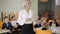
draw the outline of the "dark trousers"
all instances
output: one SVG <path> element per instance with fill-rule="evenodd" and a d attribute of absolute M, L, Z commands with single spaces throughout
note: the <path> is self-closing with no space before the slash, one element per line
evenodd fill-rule
<path fill-rule="evenodd" d="M 14 32 L 13 30 L 12 34 L 21 34 L 21 31 L 17 31 L 17 28 L 14 28 Z"/>
<path fill-rule="evenodd" d="M 21 34 L 34 34 L 33 29 L 33 24 L 25 24 L 22 26 L 22 30 Z"/>

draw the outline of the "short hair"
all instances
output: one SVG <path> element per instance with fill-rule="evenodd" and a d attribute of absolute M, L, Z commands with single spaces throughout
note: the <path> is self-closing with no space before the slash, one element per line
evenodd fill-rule
<path fill-rule="evenodd" d="M 18 25 L 19 25 L 19 23 L 15 23 Z"/>
<path fill-rule="evenodd" d="M 6 16 L 4 18 L 5 21 L 5 18 L 9 18 Z"/>

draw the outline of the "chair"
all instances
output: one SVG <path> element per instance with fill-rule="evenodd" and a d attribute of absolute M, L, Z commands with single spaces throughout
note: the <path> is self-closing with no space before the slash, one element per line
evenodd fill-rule
<path fill-rule="evenodd" d="M 4 17 L 6 16 L 6 12 L 4 10 L 2 13 L 2 21 L 4 21 Z"/>
<path fill-rule="evenodd" d="M 19 12 L 17 10 L 16 15 L 16 19 L 18 19 L 18 14 Z"/>
<path fill-rule="evenodd" d="M 2 27 L 3 22 L 0 22 L 0 29 L 1 31 Z"/>
<path fill-rule="evenodd" d="M 38 34 L 52 34 L 52 31 L 50 30 L 35 30 L 35 33 Z"/>
<path fill-rule="evenodd" d="M 11 17 L 15 15 L 14 12 L 15 11 L 10 11 L 10 22 L 12 20 Z"/>

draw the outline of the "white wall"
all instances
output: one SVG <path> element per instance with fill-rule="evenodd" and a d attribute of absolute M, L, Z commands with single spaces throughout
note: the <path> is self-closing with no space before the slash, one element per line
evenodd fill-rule
<path fill-rule="evenodd" d="M 58 4 L 60 5 L 60 0 L 58 0 Z"/>
<path fill-rule="evenodd" d="M 24 0 L 0 0 L 0 11 L 5 11 L 8 15 L 10 11 L 14 11 L 16 14 L 16 11 L 19 11 L 22 7 L 22 3 L 23 5 Z M 31 0 L 32 4 L 31 10 L 32 9 L 34 11 L 35 15 L 33 16 L 36 16 L 38 11 L 38 0 Z"/>
<path fill-rule="evenodd" d="M 54 1 L 56 2 L 56 5 L 58 5 L 58 0 Z"/>
<path fill-rule="evenodd" d="M 55 12 L 55 16 L 57 17 L 54 18 L 60 18 L 60 0 L 56 0 Z"/>
<path fill-rule="evenodd" d="M 60 5 L 60 0 L 56 0 L 56 5 Z"/>

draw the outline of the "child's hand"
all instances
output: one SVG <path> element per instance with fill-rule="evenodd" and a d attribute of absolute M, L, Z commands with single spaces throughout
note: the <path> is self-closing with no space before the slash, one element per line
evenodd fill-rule
<path fill-rule="evenodd" d="M 14 31 L 14 29 L 11 30 Z"/>
<path fill-rule="evenodd" d="M 2 29 L 6 31 L 8 29 L 4 28 L 6 29 Z"/>

